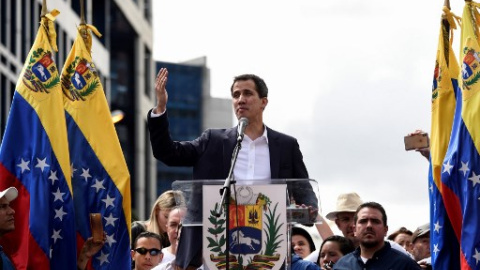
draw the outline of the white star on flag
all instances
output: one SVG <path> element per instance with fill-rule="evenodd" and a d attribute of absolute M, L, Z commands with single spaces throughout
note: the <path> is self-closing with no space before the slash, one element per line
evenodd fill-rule
<path fill-rule="evenodd" d="M 92 177 L 89 173 L 89 168 L 87 169 L 83 169 L 82 167 L 82 174 L 79 176 L 84 177 L 85 182 L 86 182 L 89 180 L 87 179 Z"/>
<path fill-rule="evenodd" d="M 21 161 L 22 162 L 16 165 L 21 168 L 21 173 L 24 173 L 25 169 L 26 170 L 30 171 L 29 165 L 30 161 L 24 161 L 22 157 Z"/>
<path fill-rule="evenodd" d="M 54 243 L 56 243 L 57 239 L 63 239 L 60 235 L 61 229 L 57 231 L 54 229 L 53 232 L 53 234 L 51 238 L 55 239 L 54 240 Z"/>
<path fill-rule="evenodd" d="M 115 223 L 114 222 L 119 218 L 114 218 L 112 215 L 112 213 L 110 213 L 109 217 L 104 217 L 104 218 L 106 221 L 105 227 L 109 225 L 113 226 L 114 227 L 115 227 Z"/>
<path fill-rule="evenodd" d="M 57 180 L 59 180 L 56 175 L 57 171 L 52 170 L 51 172 L 50 170 L 50 176 L 47 178 L 50 179 L 52 181 L 52 185 L 54 185 L 54 182 Z"/>
<path fill-rule="evenodd" d="M 71 177 L 73 178 L 74 177 L 74 173 L 75 173 L 77 169 L 74 167 L 73 162 L 71 165 Z"/>
<path fill-rule="evenodd" d="M 113 196 L 112 198 L 110 197 L 109 196 L 107 193 L 107 197 L 106 199 L 102 199 L 102 201 L 106 204 L 105 208 L 107 209 L 110 206 L 114 207 L 114 203 L 113 203 L 115 199 Z"/>
<path fill-rule="evenodd" d="M 109 253 L 108 255 L 108 253 L 104 254 L 102 250 L 101 253 L 102 254 L 98 257 L 96 258 L 100 261 L 100 265 L 102 265 L 104 263 L 109 263 L 108 258 Z"/>
<path fill-rule="evenodd" d="M 442 173 L 448 172 L 449 176 L 452 168 L 453 168 L 452 164 L 451 166 L 449 162 L 451 161 L 446 162 L 448 163 L 442 164 L 444 165 L 444 169 Z"/>
<path fill-rule="evenodd" d="M 444 227 L 440 226 L 439 222 L 437 221 L 434 225 L 434 231 L 438 233 L 439 233 L 440 229 Z"/>
<path fill-rule="evenodd" d="M 471 180 L 473 185 L 474 188 L 476 184 L 480 184 L 480 175 L 476 175 L 475 172 L 472 172 L 473 176 L 467 179 L 470 180 Z"/>
<path fill-rule="evenodd" d="M 59 218 L 62 222 L 63 220 L 63 216 L 66 215 L 67 215 L 67 213 L 63 211 L 63 205 L 61 208 L 57 210 L 56 208 L 55 211 L 55 218 Z"/>
<path fill-rule="evenodd" d="M 480 260 L 480 254 L 477 250 L 476 248 L 475 251 L 475 255 L 472 256 L 475 258 L 476 262 L 477 265 Z"/>
<path fill-rule="evenodd" d="M 105 187 L 103 185 L 104 180 L 98 181 L 100 180 L 95 179 L 95 184 L 90 187 L 94 187 L 96 189 L 96 193 L 98 193 L 100 189 L 105 189 Z"/>
<path fill-rule="evenodd" d="M 42 160 L 38 159 L 40 158 L 36 158 L 37 160 L 37 164 L 35 166 L 36 168 L 40 168 L 42 172 L 44 171 L 45 167 L 49 167 L 51 166 L 46 163 L 46 157 Z"/>
<path fill-rule="evenodd" d="M 435 256 L 437 256 L 437 252 L 439 252 L 440 251 L 438 247 L 438 244 L 434 244 L 434 248 L 433 252 L 435 253 Z"/>
<path fill-rule="evenodd" d="M 114 232 L 112 235 L 108 235 L 108 233 L 106 237 L 106 242 L 108 243 L 110 247 L 115 243 L 117 242 L 114 238 Z"/>
<path fill-rule="evenodd" d="M 462 162 L 462 167 L 458 170 L 461 171 L 462 171 L 464 175 L 464 178 L 469 170 L 468 165 L 468 160 L 465 164 L 462 160 L 461 164 Z"/>
<path fill-rule="evenodd" d="M 64 202 L 63 197 L 63 196 L 65 193 L 60 192 L 60 190 L 58 187 L 56 192 L 52 192 L 52 194 L 53 194 L 55 198 L 54 197 L 54 202 L 58 200 L 62 201 L 63 202 Z"/>
<path fill-rule="evenodd" d="M 429 188 L 430 192 L 433 193 L 433 185 L 431 184 Z"/>

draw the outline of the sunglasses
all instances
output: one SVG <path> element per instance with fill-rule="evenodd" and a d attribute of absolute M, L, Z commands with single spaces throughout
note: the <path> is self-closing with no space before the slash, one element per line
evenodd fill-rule
<path fill-rule="evenodd" d="M 135 251 L 142 255 L 146 255 L 148 251 L 148 254 L 149 252 L 151 256 L 156 256 L 160 254 L 161 254 L 161 250 L 154 248 L 150 249 L 142 248 L 139 248 L 135 249 Z"/>

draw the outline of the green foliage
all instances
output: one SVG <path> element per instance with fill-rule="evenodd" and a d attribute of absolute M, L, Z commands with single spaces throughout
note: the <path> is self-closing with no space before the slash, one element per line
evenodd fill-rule
<path fill-rule="evenodd" d="M 207 230 L 210 234 L 214 235 L 214 238 L 210 237 L 207 237 L 208 243 L 209 241 L 208 247 L 210 251 L 218 253 L 218 255 L 225 255 L 225 251 L 222 249 L 225 245 L 226 241 L 224 231 L 225 233 L 225 219 L 220 218 L 216 217 L 216 214 L 214 210 L 211 210 L 210 213 L 211 214 L 208 219 L 213 226 L 213 227 L 208 228 Z M 215 204 L 215 209 L 217 209 L 218 203 Z"/>
<path fill-rule="evenodd" d="M 476 83 L 477 83 L 477 82 L 480 78 L 480 72 L 477 72 L 473 77 L 471 80 L 467 81 L 464 80 L 465 85 L 470 86 Z"/>
<path fill-rule="evenodd" d="M 279 219 L 280 215 L 276 215 L 276 211 L 277 209 L 278 203 L 276 203 L 273 211 L 268 207 L 268 213 L 265 214 L 266 218 L 265 226 L 266 228 L 264 230 L 266 234 L 265 246 L 265 250 L 264 255 L 273 256 L 276 251 L 279 247 L 279 245 L 284 241 L 278 239 L 283 235 L 278 233 L 284 224 L 283 223 L 279 224 Z"/>
<path fill-rule="evenodd" d="M 54 77 L 51 81 L 50 81 L 44 85 L 46 89 L 49 89 L 57 85 L 60 81 L 60 80 L 59 76 Z"/>

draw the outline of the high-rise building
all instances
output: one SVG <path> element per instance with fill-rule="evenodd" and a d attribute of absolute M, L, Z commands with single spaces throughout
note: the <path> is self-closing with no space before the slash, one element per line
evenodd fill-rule
<path fill-rule="evenodd" d="M 103 37 L 93 37 L 92 56 L 100 75 L 111 110 L 121 110 L 124 114 L 124 119 L 115 126 L 131 176 L 132 204 L 132 216 L 137 219 L 144 219 L 149 213 L 151 206 L 161 191 L 168 189 L 168 182 L 179 179 L 190 179 L 188 169 L 182 168 L 164 168 L 152 156 L 146 121 L 147 111 L 155 105 L 154 83 L 155 71 L 152 55 L 153 45 L 150 0 L 85 0 L 85 19 L 87 23 L 96 26 Z M 180 116 L 172 120 L 172 125 L 179 125 L 179 137 L 172 135 L 175 139 L 189 139 L 198 136 L 202 130 L 208 127 L 231 127 L 232 112 L 229 100 L 210 98 L 209 74 L 204 57 L 182 64 L 164 63 L 170 70 L 169 87 L 174 87 L 185 96 L 180 97 L 177 103 L 169 103 L 169 113 L 171 108 Z M 42 0 L 1 0 L 0 5 L 0 136 L 3 137 L 8 114 L 16 83 L 39 26 Z M 56 21 L 57 42 L 59 51 L 54 55 L 57 66 L 61 69 L 76 36 L 76 27 L 80 22 L 80 0 L 47 0 L 48 10 L 56 9 L 61 12 Z M 157 170 L 159 174 L 157 183 Z"/>

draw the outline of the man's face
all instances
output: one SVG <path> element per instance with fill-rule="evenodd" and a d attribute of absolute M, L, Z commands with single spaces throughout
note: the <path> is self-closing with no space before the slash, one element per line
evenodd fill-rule
<path fill-rule="evenodd" d="M 367 248 L 372 248 L 381 246 L 383 244 L 388 228 L 383 222 L 382 217 L 382 213 L 378 210 L 373 208 L 365 207 L 358 212 L 358 217 L 357 221 L 355 225 L 355 236 L 359 241 L 361 246 Z"/>
<path fill-rule="evenodd" d="M 412 245 L 411 251 L 415 261 L 417 261 L 430 257 L 430 238 L 428 235 L 425 237 L 417 238 L 414 243 L 410 244 Z"/>
<path fill-rule="evenodd" d="M 232 101 L 235 114 L 238 119 L 245 117 L 251 121 L 257 117 L 262 116 L 264 109 L 268 102 L 268 100 L 266 97 L 260 98 L 253 80 L 241 80 L 234 83 L 232 93 Z"/>
<path fill-rule="evenodd" d="M 135 249 L 131 251 L 132 260 L 136 261 L 135 262 L 135 270 L 150 270 L 159 264 L 163 258 L 163 254 L 160 252 L 155 255 L 151 255 L 149 251 L 144 254 L 134 250 L 137 250 L 143 248 L 148 250 L 153 249 L 161 250 L 161 245 L 158 239 L 154 238 L 147 237 L 143 237 L 138 239 Z"/>
<path fill-rule="evenodd" d="M 175 209 L 170 212 L 168 219 L 167 226 L 167 232 L 169 240 L 171 244 L 176 244 L 177 239 L 179 235 L 178 235 L 181 223 L 181 220 L 183 215 L 183 211 L 179 209 Z"/>
<path fill-rule="evenodd" d="M 341 212 L 337 214 L 337 219 L 336 217 L 335 222 L 338 228 L 343 234 L 344 237 L 348 238 L 353 240 L 354 236 L 354 212 Z"/>
<path fill-rule="evenodd" d="M 10 206 L 8 200 L 4 197 L 0 199 L 0 236 L 2 236 L 7 233 L 14 230 L 15 229 L 14 220 L 14 216 L 15 212 Z"/>

